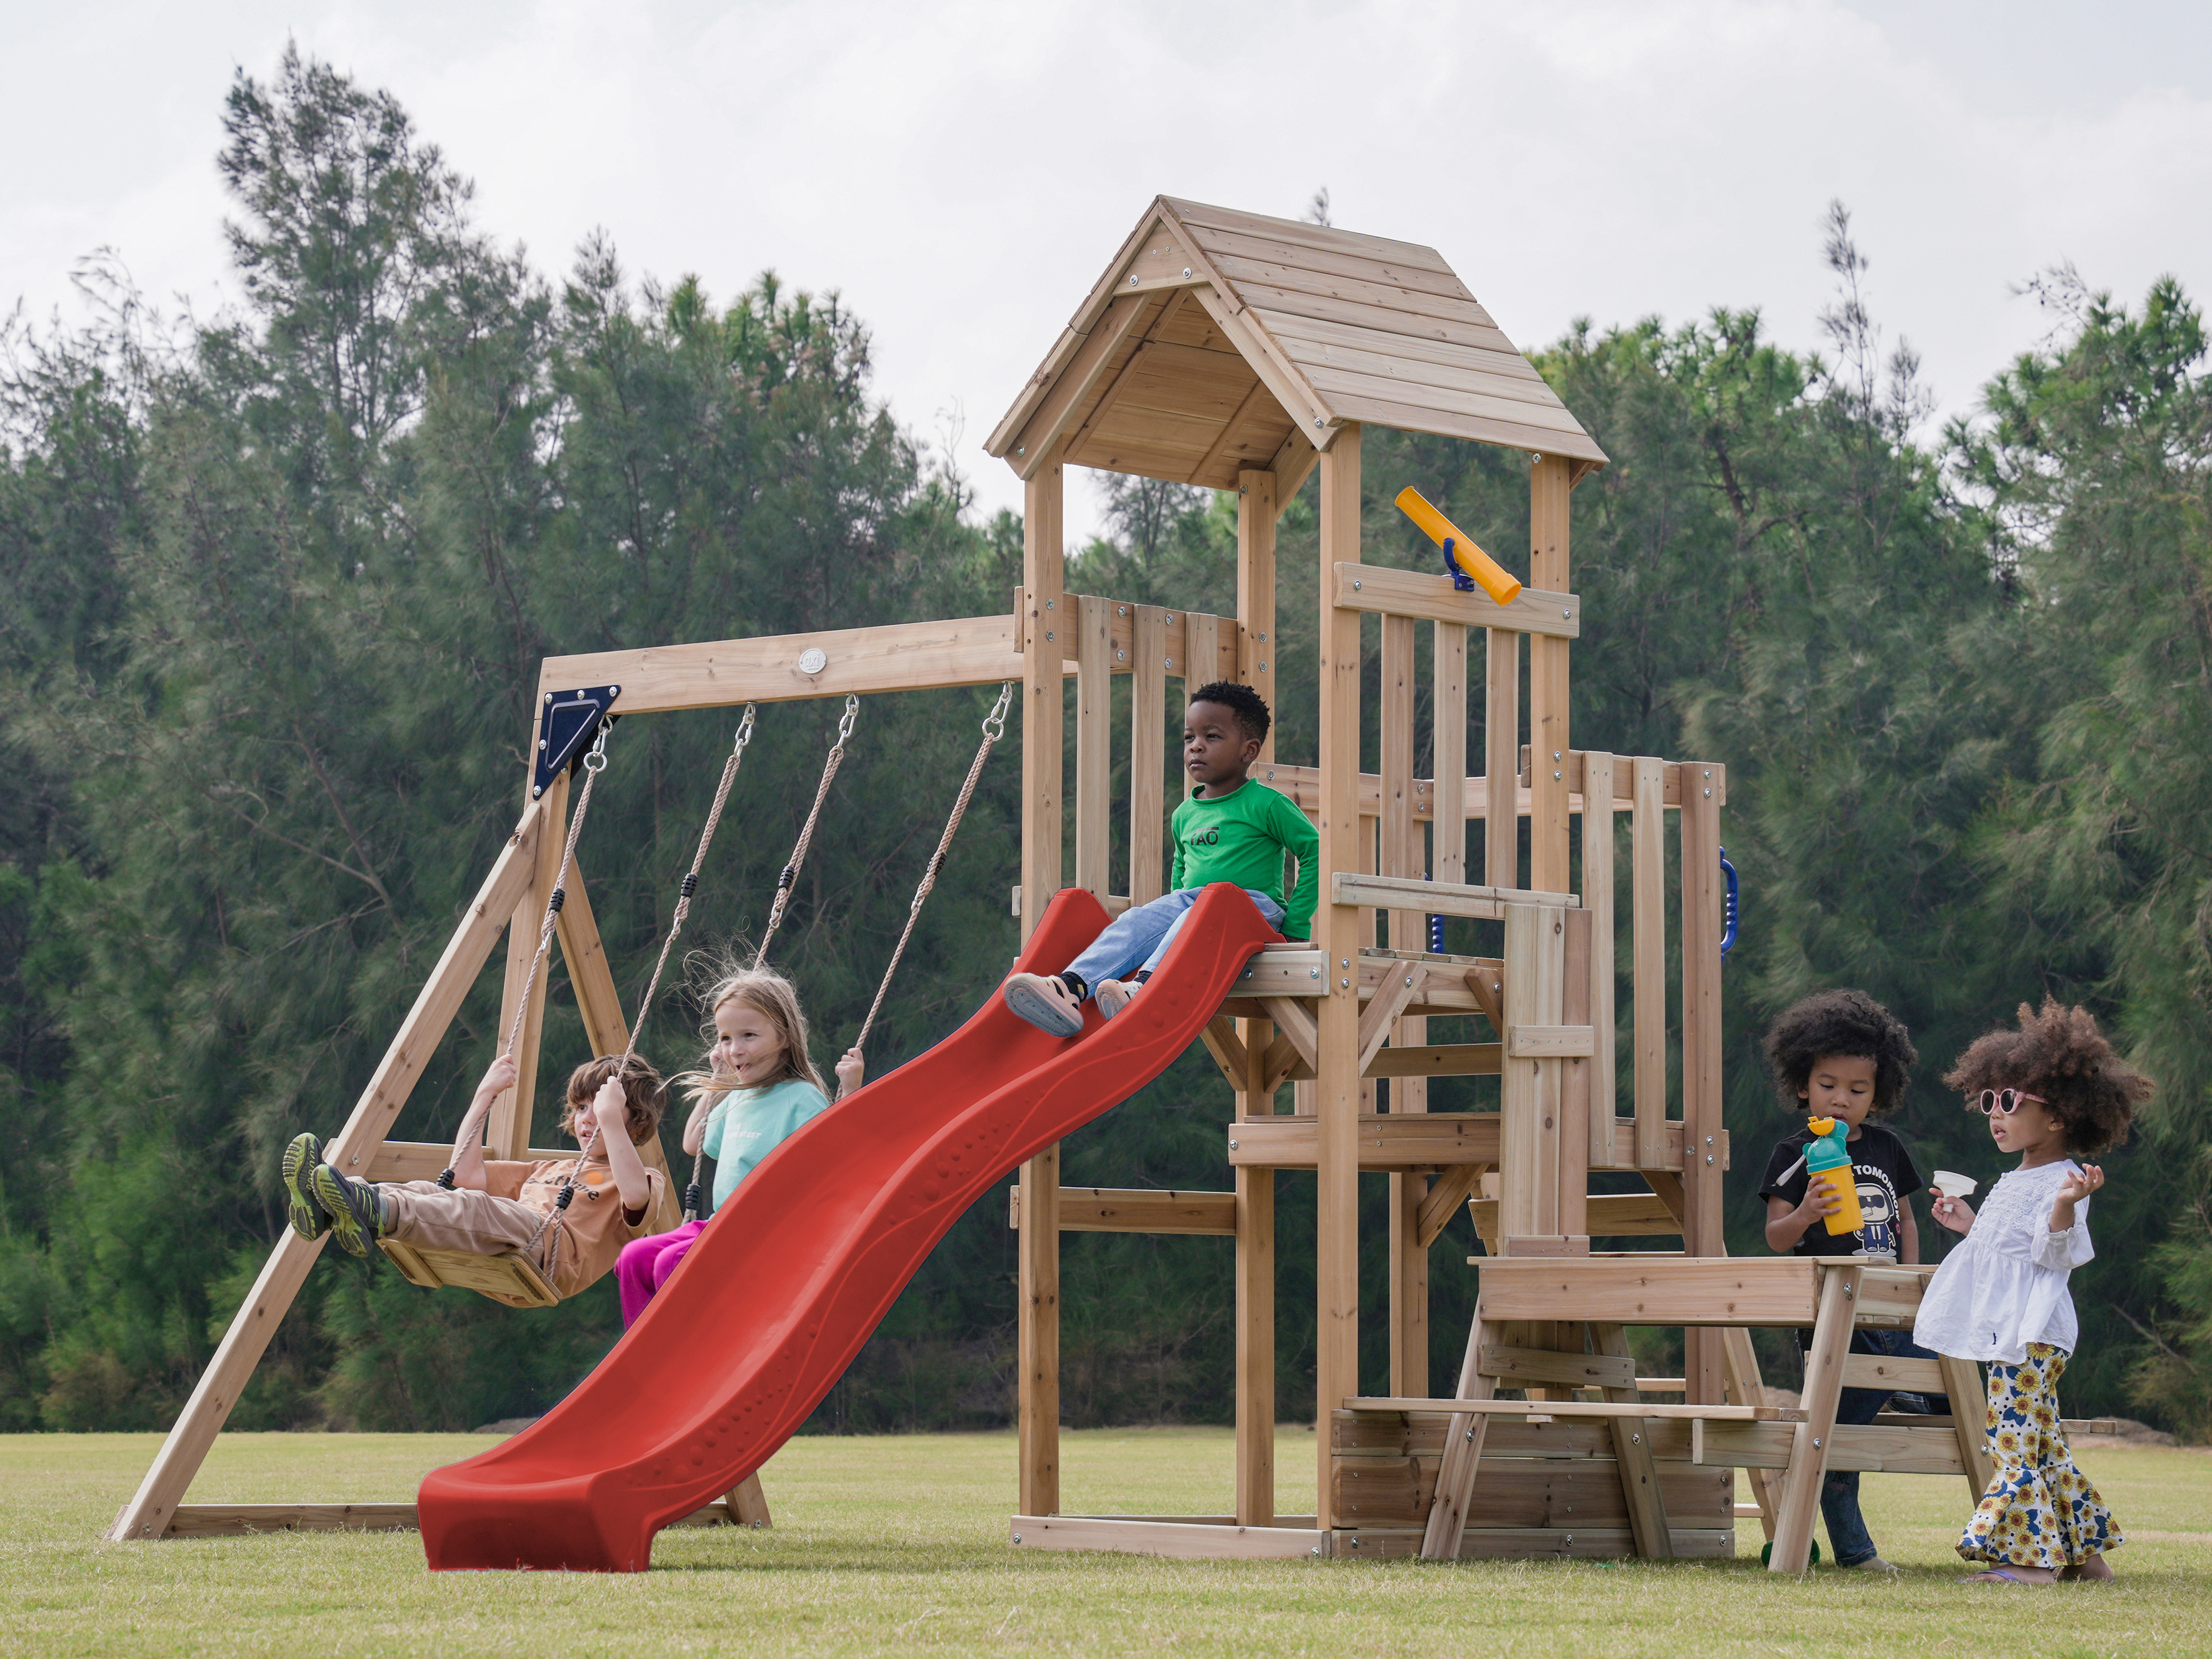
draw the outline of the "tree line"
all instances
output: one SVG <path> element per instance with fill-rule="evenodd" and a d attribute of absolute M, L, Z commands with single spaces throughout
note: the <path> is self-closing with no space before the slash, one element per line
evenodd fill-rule
<path fill-rule="evenodd" d="M 220 157 L 238 305 L 211 321 L 156 315 L 110 261 L 88 264 L 88 322 L 6 327 L 0 371 L 0 742 L 12 779 L 0 819 L 0 1425 L 15 1430 L 160 1427 L 175 1413 L 282 1225 L 276 1158 L 292 1133 L 341 1123 L 518 811 L 538 661 L 550 654 L 1000 611 L 1020 578 L 1021 531 L 872 398 L 867 328 L 837 301 L 760 277 L 732 296 L 635 277 L 596 235 L 555 278 L 476 226 L 468 185 L 395 101 L 296 52 L 229 92 Z M 1761 1250 L 1753 1182 L 1767 1145 L 1791 1127 L 1756 1057 L 1764 1022 L 1810 988 L 1858 984 L 1910 1023 L 1923 1057 L 1899 1126 L 1925 1162 L 1995 1172 L 1982 1127 L 1936 1079 L 1970 1038 L 2045 990 L 2091 1005 L 2160 1090 L 2100 1200 L 2069 1405 L 2212 1435 L 2212 723 L 2205 345 L 2198 308 L 2171 280 L 2129 307 L 2060 270 L 2036 283 L 2051 339 L 1992 378 L 1974 415 L 1934 431 L 1911 351 L 1887 348 L 1863 296 L 1865 262 L 1838 209 L 1825 249 L 1838 286 L 1821 353 L 1782 348 L 1753 309 L 1573 331 L 1531 358 L 1614 459 L 1575 492 L 1573 563 L 1589 624 L 1575 656 L 1577 744 L 1728 764 L 1727 844 L 1746 884 L 1743 938 L 1725 968 L 1730 1249 Z M 232 1420 L 240 1426 L 459 1427 L 543 1408 L 603 1353 L 617 1329 L 611 1288 L 527 1316 L 336 1257 L 320 1263 Z M 859 1026 L 996 689 L 868 698 L 777 948 L 830 1053 Z M 1231 1411 L 1230 1247 L 1223 1241 L 1068 1236 L 1064 1389 L 1072 1420 L 1224 1419 Z M 816 1418 L 852 1431 L 1008 1420 L 1014 1264 L 1001 1194 L 961 1221 Z M 580 859 L 624 994 L 638 995 L 733 731 L 736 710 L 659 716 L 617 726 Z M 870 1048 L 877 1074 L 945 1035 L 990 991 L 1018 945 L 1007 902 L 1020 820 L 1016 755 L 988 771 Z M 698 941 L 742 939 L 761 922 L 840 712 L 834 704 L 764 708 L 689 930 Z M 1188 609 L 1234 610 L 1234 498 L 1114 478 L 1105 532 L 1070 560 L 1071 588 Z M 1369 434 L 1364 556 L 1425 567 L 1433 554 L 1389 504 L 1411 482 L 1512 564 L 1527 532 L 1524 457 L 1422 434 Z M 1220 1187 L 1228 1095 L 1197 1054 L 1070 1142 L 1064 1178 L 1080 1184 Z M 1282 520 L 1279 756 L 1313 760 L 1317 535 L 1311 484 Z M 500 1035 L 493 968 L 430 1062 L 395 1134 L 445 1139 Z M 1284 1176 L 1280 1387 L 1286 1415 L 1310 1412 L 1311 1206 Z M 1472 1297 L 1463 1221 L 1437 1246 L 1434 1374 L 1449 1376 Z M 642 1015 L 645 1050 L 669 1071 L 693 1058 L 700 1009 L 681 985 Z M 553 974 L 540 1099 L 584 1053 L 574 995 Z M 1385 1301 L 1378 1182 L 1364 1295 Z"/>

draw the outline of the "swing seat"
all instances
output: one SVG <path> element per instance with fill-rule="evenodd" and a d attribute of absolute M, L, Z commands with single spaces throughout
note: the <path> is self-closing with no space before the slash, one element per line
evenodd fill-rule
<path fill-rule="evenodd" d="M 516 1310 L 556 1306 L 560 1297 L 531 1260 L 517 1252 L 488 1255 L 467 1252 L 420 1247 L 394 1238 L 377 1241 L 386 1257 L 409 1282 L 429 1289 L 452 1287 L 470 1290 Z"/>

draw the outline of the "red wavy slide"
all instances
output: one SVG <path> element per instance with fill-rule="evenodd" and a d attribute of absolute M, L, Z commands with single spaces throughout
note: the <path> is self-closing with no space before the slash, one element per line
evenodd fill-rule
<path fill-rule="evenodd" d="M 420 1488 L 417 1515 L 432 1571 L 520 1568 L 636 1571 L 647 1567 L 653 1534 L 754 1474 L 819 1404 L 953 1221 L 1021 1163 L 1142 1089 L 1194 1042 L 1252 954 L 1275 938 L 1239 889 L 1218 884 L 1202 892 L 1160 969 L 1121 1016 L 1107 1024 L 1090 1007 L 1081 1035 L 1058 1040 L 1014 1018 L 997 994 L 945 1042 L 822 1113 L 761 1163 L 710 1224 L 645 1314 L 569 1396 L 532 1426 L 481 1455 L 430 1474 Z M 1037 972 L 1063 968 L 1106 924 L 1104 911 L 1087 892 L 1067 889 L 1054 897 L 1018 966 Z"/>

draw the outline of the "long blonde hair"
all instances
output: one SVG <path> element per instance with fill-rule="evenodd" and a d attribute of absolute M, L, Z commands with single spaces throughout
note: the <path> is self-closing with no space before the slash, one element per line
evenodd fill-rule
<path fill-rule="evenodd" d="M 713 1018 L 726 1003 L 740 1002 L 768 1021 L 782 1043 L 782 1068 L 768 1084 L 788 1080 L 804 1081 L 826 1095 L 826 1087 L 810 1055 L 808 1027 L 795 987 L 781 974 L 764 969 L 737 968 L 726 963 L 704 998 L 708 1012 L 703 1031 L 708 1043 L 699 1068 L 674 1079 L 696 1103 L 725 1094 L 736 1086 L 727 1077 L 715 1074 L 714 1049 L 718 1040 Z"/>

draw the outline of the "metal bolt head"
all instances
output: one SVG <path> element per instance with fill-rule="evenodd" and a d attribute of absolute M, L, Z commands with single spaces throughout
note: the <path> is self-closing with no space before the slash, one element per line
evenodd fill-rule
<path fill-rule="evenodd" d="M 1023 1539 L 1022 1534 L 1017 1533 L 1012 1535 L 1012 1541 L 1017 1545 L 1023 1543 Z"/>
<path fill-rule="evenodd" d="M 1632 1432 L 1632 1444 L 1640 1444 L 1641 1441 L 1640 1433 Z"/>
<path fill-rule="evenodd" d="M 1361 588 L 1362 583 L 1358 579 L 1355 579 L 1352 584 L 1354 590 L 1358 591 Z"/>
<path fill-rule="evenodd" d="M 1350 981 L 1348 978 L 1340 979 L 1340 988 L 1349 988 Z"/>
<path fill-rule="evenodd" d="M 1348 958 L 1344 958 L 1340 960 L 1340 967 L 1348 968 L 1349 964 Z"/>
<path fill-rule="evenodd" d="M 1117 616 L 1127 616 L 1127 612 L 1126 605 L 1117 605 L 1116 610 Z"/>
<path fill-rule="evenodd" d="M 1185 267 L 1182 271 L 1182 278 L 1188 279 L 1192 277 L 1193 273 L 1190 268 Z"/>
<path fill-rule="evenodd" d="M 1016 453 L 1018 455 L 1025 454 L 1025 446 L 1017 446 Z"/>
<path fill-rule="evenodd" d="M 1228 1142 L 1229 1150 L 1234 1151 L 1238 1149 L 1239 1144 L 1236 1139 L 1231 1139 Z"/>
<path fill-rule="evenodd" d="M 1812 1442 L 1813 1447 L 1817 1449 L 1821 1447 L 1822 1442 L 1819 1437 L 1814 1437 Z"/>
<path fill-rule="evenodd" d="M 1045 603 L 1047 610 L 1054 609 L 1054 601 L 1048 598 Z"/>
<path fill-rule="evenodd" d="M 1317 416 L 1314 419 L 1314 424 L 1316 428 L 1320 428 L 1325 424 L 1322 417 Z"/>
<path fill-rule="evenodd" d="M 1048 641 L 1054 641 L 1055 637 L 1054 630 L 1048 630 L 1047 638 Z"/>
<path fill-rule="evenodd" d="M 1132 273 L 1128 280 L 1131 286 L 1138 285 L 1139 279 L 1136 274 Z"/>
<path fill-rule="evenodd" d="M 1268 665 L 1263 660 L 1259 663 L 1258 666 L 1259 672 L 1267 672 Z"/>
<path fill-rule="evenodd" d="M 1703 796 L 1707 799 L 1711 798 L 1712 792 L 1709 787 L 1703 790 Z"/>
<path fill-rule="evenodd" d="M 1310 977 L 1316 980 L 1320 978 L 1322 971 L 1318 969 L 1310 969 Z"/>
<path fill-rule="evenodd" d="M 1267 636 L 1266 631 L 1258 632 L 1257 638 L 1260 642 L 1266 642 Z"/>

